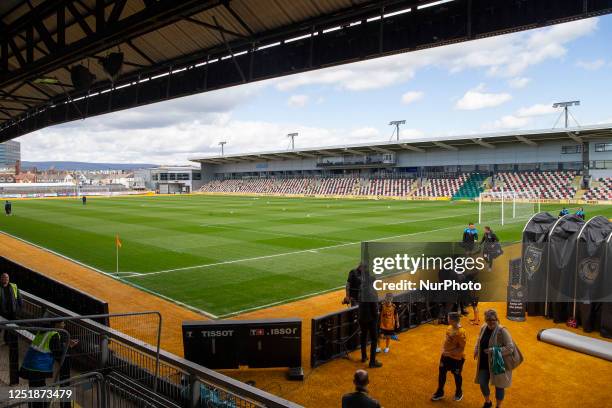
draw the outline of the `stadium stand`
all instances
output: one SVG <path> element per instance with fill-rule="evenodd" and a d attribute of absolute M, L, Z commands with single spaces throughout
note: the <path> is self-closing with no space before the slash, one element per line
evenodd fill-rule
<path fill-rule="evenodd" d="M 539 190 L 541 199 L 572 199 L 578 190 L 572 185 L 577 172 L 572 171 L 552 171 L 536 172 L 530 171 L 528 172 L 501 172 L 495 175 L 492 191 L 499 192 L 503 189 L 517 191 L 532 191 Z"/>
<path fill-rule="evenodd" d="M 473 199 L 477 198 L 484 189 L 483 183 L 487 177 L 483 174 L 477 173 L 472 174 L 452 197 L 454 199 Z"/>
<path fill-rule="evenodd" d="M 476 199 L 486 188 L 490 179 L 491 192 L 511 191 L 522 192 L 530 192 L 528 196 L 518 198 L 530 198 L 536 194 L 542 199 L 554 200 L 571 199 L 577 197 L 577 173 L 573 171 L 529 171 L 525 172 L 498 172 L 489 179 L 489 174 L 479 173 L 462 173 L 457 175 L 439 176 L 418 179 L 413 176 L 403 174 L 398 177 L 378 177 L 365 178 L 353 176 L 343 177 L 260 178 L 228 179 L 210 181 L 200 188 L 199 192 L 318 195 L 404 197 L 446 197 L 454 199 Z M 599 178 L 584 195 L 584 199 L 608 200 L 612 199 L 612 178 Z"/>
<path fill-rule="evenodd" d="M 413 179 L 407 178 L 378 178 L 366 179 L 354 177 L 325 177 L 323 178 L 291 178 L 283 179 L 277 178 L 255 179 L 237 179 L 215 180 L 204 185 L 199 191 L 204 192 L 223 192 L 269 194 L 293 194 L 316 195 L 360 195 L 393 196 L 405 196 L 409 195 Z"/>
<path fill-rule="evenodd" d="M 597 180 L 598 185 L 590 187 L 588 191 L 584 194 L 584 198 L 588 200 L 612 200 L 612 178 L 608 177 L 609 178 L 601 178 Z"/>
<path fill-rule="evenodd" d="M 468 178 L 467 174 L 461 174 L 456 177 L 438 178 L 431 178 L 426 181 L 412 194 L 417 197 L 451 197 L 458 191 Z"/>

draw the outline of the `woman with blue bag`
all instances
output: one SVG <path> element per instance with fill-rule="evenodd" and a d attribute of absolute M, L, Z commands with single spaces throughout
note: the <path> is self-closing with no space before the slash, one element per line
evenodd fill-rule
<path fill-rule="evenodd" d="M 514 343 L 508 329 L 500 325 L 496 310 L 490 309 L 484 312 L 486 324 L 482 326 L 478 340 L 475 346 L 474 357 L 478 362 L 477 373 L 475 382 L 479 384 L 485 400 L 483 408 L 492 408 L 492 403 L 490 396 L 490 384 L 494 385 L 495 389 L 496 407 L 501 408 L 505 395 L 505 389 L 511 387 L 512 375 L 512 370 L 522 363 L 523 357 L 517 347 Z"/>

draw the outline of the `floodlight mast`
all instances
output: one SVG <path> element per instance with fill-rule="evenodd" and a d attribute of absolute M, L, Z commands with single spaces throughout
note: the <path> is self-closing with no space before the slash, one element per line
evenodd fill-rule
<path fill-rule="evenodd" d="M 392 134 L 391 138 L 393 138 L 393 134 L 396 134 L 396 140 L 399 141 L 400 137 L 400 131 L 399 126 L 404 124 L 407 122 L 404 120 L 396 120 L 398 121 L 393 121 L 389 122 L 390 127 L 391 126 L 395 126 L 395 128 Z"/>
<path fill-rule="evenodd" d="M 569 111 L 569 107 L 574 106 L 580 106 L 580 101 L 565 101 L 567 102 L 562 102 L 554 103 L 552 106 L 554 109 L 563 108 L 564 113 L 565 117 L 565 128 L 568 128 L 569 122 L 568 123 L 568 118 L 571 114 Z"/>
<path fill-rule="evenodd" d="M 291 139 L 291 150 L 295 150 L 295 137 L 299 136 L 297 132 L 294 133 L 291 133 L 287 134 L 287 137 Z"/>
<path fill-rule="evenodd" d="M 225 156 L 224 155 L 224 145 L 227 144 L 227 141 L 222 141 L 218 143 L 221 147 L 221 157 Z"/>

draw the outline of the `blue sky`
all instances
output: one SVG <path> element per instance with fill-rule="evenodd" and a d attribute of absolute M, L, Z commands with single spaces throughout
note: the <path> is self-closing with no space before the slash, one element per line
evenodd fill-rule
<path fill-rule="evenodd" d="M 406 139 L 438 137 L 450 135 L 497 132 L 509 130 L 552 128 L 559 114 L 551 108 L 552 102 L 578 99 L 583 103 L 572 112 L 581 125 L 612 122 L 612 111 L 609 99 L 612 92 L 612 16 L 604 16 L 540 29 L 356 63 L 207 93 L 48 128 L 20 138 L 24 160 L 67 160 L 127 162 L 186 163 L 189 157 L 218 154 L 218 141 L 227 140 L 226 151 L 233 153 L 288 148 L 287 132 L 299 132 L 296 147 L 306 147 L 390 140 L 392 129 L 388 125 L 389 120 L 406 119 L 401 136 Z"/>

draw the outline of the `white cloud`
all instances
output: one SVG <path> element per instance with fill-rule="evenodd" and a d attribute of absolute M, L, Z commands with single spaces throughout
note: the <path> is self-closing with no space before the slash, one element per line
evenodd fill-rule
<path fill-rule="evenodd" d="M 515 77 L 517 78 L 513 78 L 508 81 L 509 86 L 516 89 L 520 89 L 523 88 L 528 85 L 531 80 L 530 78 L 522 77 Z"/>
<path fill-rule="evenodd" d="M 361 128 L 355 129 L 350 133 L 351 139 L 351 144 L 355 139 L 362 140 L 367 139 L 371 140 L 377 138 L 380 140 L 380 133 L 378 129 L 371 127 L 365 127 Z"/>
<path fill-rule="evenodd" d="M 522 76 L 529 67 L 551 60 L 559 60 L 566 56 L 568 43 L 597 31 L 598 18 L 591 18 L 534 30 L 486 38 L 478 40 L 395 55 L 298 74 L 275 80 L 277 90 L 288 91 L 307 85 L 321 85 L 335 87 L 342 90 L 359 91 L 378 89 L 409 82 L 419 70 L 429 67 L 436 67 L 445 69 L 452 73 L 460 72 L 469 69 L 483 69 L 489 77 L 514 78 Z"/>
<path fill-rule="evenodd" d="M 576 64 L 578 67 L 586 70 L 593 71 L 597 70 L 601 68 L 606 64 L 605 60 L 601 59 L 595 59 L 597 60 L 589 61 L 585 61 L 579 60 Z"/>
<path fill-rule="evenodd" d="M 188 158 L 218 154 L 219 150 L 218 141 L 223 140 L 229 141 L 224 150 L 228 153 L 241 153 L 266 150 L 282 150 L 287 148 L 286 134 L 297 131 L 300 135 L 296 140 L 296 146 L 300 148 L 378 141 L 384 141 L 388 138 L 375 128 L 369 127 L 341 128 L 329 128 L 305 126 L 295 123 L 277 123 L 255 120 L 251 121 L 234 119 L 228 112 L 211 116 L 207 120 L 176 124 L 153 129 L 132 129 L 127 132 L 123 129 L 107 128 L 92 132 L 85 131 L 81 128 L 54 126 L 20 138 L 24 160 L 33 161 L 68 161 L 173 164 L 188 164 Z M 402 137 L 410 133 L 414 134 L 419 131 L 402 129 Z"/>
<path fill-rule="evenodd" d="M 485 125 L 484 128 L 487 129 L 516 129 L 521 128 L 525 126 L 530 123 L 530 119 L 528 118 L 511 115 L 506 115 L 491 124 Z"/>
<path fill-rule="evenodd" d="M 516 113 L 517 116 L 522 117 L 528 117 L 541 116 L 554 113 L 558 111 L 552 107 L 552 102 L 547 104 L 536 104 L 529 107 L 523 107 L 519 109 Z"/>
<path fill-rule="evenodd" d="M 289 98 L 287 102 L 288 106 L 292 107 L 296 107 L 300 108 L 305 107 L 309 100 L 309 96 L 300 94 L 298 95 L 293 95 Z"/>
<path fill-rule="evenodd" d="M 405 104 L 409 104 L 419 100 L 424 96 L 424 93 L 420 91 L 411 91 L 404 93 L 401 98 L 402 103 Z"/>
<path fill-rule="evenodd" d="M 506 115 L 494 122 L 483 125 L 483 129 L 489 130 L 512 129 L 516 129 L 523 128 L 532 123 L 534 118 L 557 113 L 556 109 L 552 108 L 552 103 L 546 104 L 537 104 L 527 107 L 522 107 L 513 114 L 511 115 Z"/>
<path fill-rule="evenodd" d="M 512 99 L 511 95 L 507 93 L 491 93 L 485 92 L 485 88 L 484 84 L 480 84 L 479 86 L 466 92 L 455 104 L 455 108 L 461 110 L 475 110 L 494 107 L 498 106 Z"/>

